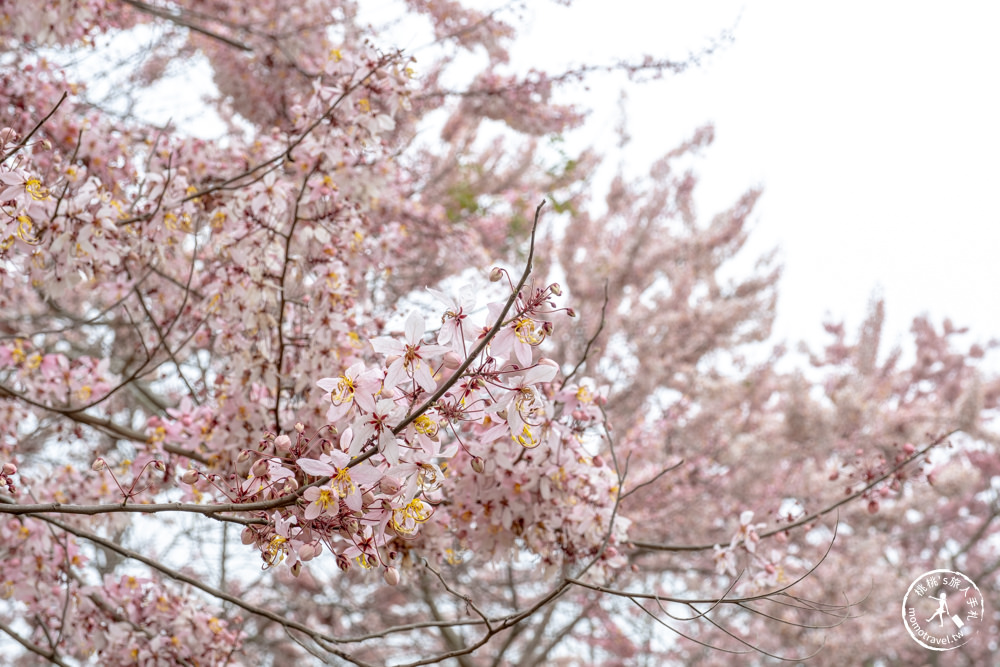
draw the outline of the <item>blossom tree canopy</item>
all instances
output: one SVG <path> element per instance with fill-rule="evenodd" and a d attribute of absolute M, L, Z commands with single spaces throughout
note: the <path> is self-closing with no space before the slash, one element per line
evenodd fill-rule
<path fill-rule="evenodd" d="M 857 337 L 831 321 L 827 348 L 792 354 L 768 341 L 780 271 L 769 255 L 738 279 L 728 269 L 746 241 L 756 189 L 705 222 L 695 212 L 690 158 L 712 143 L 712 127 L 698 128 L 635 181 L 614 177 L 600 207 L 592 199 L 598 155 L 554 153 L 548 143 L 584 122 L 585 112 L 557 101 L 569 85 L 600 72 L 677 74 L 698 61 L 640 60 L 552 73 L 511 69 L 517 6 L 481 11 L 456 0 L 400 0 L 385 15 L 419 23 L 432 44 L 418 56 L 392 47 L 392 24 L 371 26 L 355 2 L 7 0 L 0 8 L 0 649 L 14 664 L 291 665 L 307 660 L 355 665 L 726 664 L 811 659 L 817 664 L 909 664 L 928 659 L 898 619 L 901 596 L 919 573 L 947 566 L 976 580 L 987 601 L 984 629 L 954 658 L 985 665 L 997 647 L 1000 440 L 991 425 L 1000 401 L 1000 380 L 981 369 L 993 342 L 975 343 L 950 322 L 913 321 L 913 350 L 881 350 L 883 303 L 875 301 Z M 210 71 L 216 88 L 203 104 L 226 128 L 211 140 L 131 112 L 145 90 L 177 71 Z M 74 64 L 110 60 L 111 41 L 142 41 L 141 54 L 99 69 Z"/>

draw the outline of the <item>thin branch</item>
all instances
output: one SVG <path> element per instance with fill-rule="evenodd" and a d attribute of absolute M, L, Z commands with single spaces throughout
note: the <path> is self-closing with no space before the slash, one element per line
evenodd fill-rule
<path fill-rule="evenodd" d="M 562 385 L 564 387 L 568 384 L 569 380 L 575 375 L 586 362 L 589 357 L 592 347 L 603 330 L 606 324 L 606 311 L 609 301 L 609 284 L 605 279 L 603 303 L 601 309 L 600 321 L 596 330 L 587 342 L 583 353 L 576 365 L 570 373 L 564 377 Z"/>
<path fill-rule="evenodd" d="M 64 662 L 54 651 L 44 649 L 23 638 L 4 622 L 0 621 L 0 630 L 31 652 L 34 653 L 56 665 L 63 667 L 69 667 L 68 663 Z"/>
<path fill-rule="evenodd" d="M 759 538 L 766 538 L 798 528 L 812 523 L 816 520 L 833 512 L 856 499 L 906 466 L 920 458 L 933 448 L 941 444 L 959 430 L 955 429 L 944 434 L 935 439 L 929 444 L 901 462 L 854 493 L 824 508 L 806 516 L 786 526 L 780 527 L 759 534 Z M 696 545 L 668 545 L 639 541 L 632 541 L 631 543 L 637 550 L 656 551 L 687 552 L 713 550 L 719 543 Z"/>
<path fill-rule="evenodd" d="M 49 112 L 30 130 L 28 134 L 21 139 L 14 147 L 0 158 L 0 163 L 4 162 L 24 147 L 31 138 L 52 116 L 67 97 L 68 93 L 64 92 L 60 98 Z"/>
<path fill-rule="evenodd" d="M 185 18 L 182 11 L 171 12 L 137 0 L 120 0 L 126 4 L 131 6 L 140 12 L 161 18 L 237 49 L 248 52 L 253 52 L 253 48 L 241 42 L 198 25 Z"/>
<path fill-rule="evenodd" d="M 247 602 L 240 597 L 234 596 L 202 582 L 196 578 L 169 567 L 153 559 L 94 534 L 45 516 L 34 515 L 39 519 L 78 537 L 108 549 L 126 558 L 142 563 L 174 580 L 187 584 L 223 601 L 228 602 L 254 615 L 267 619 L 287 628 L 302 632 L 324 646 L 325 650 L 360 667 L 367 667 L 367 664 L 340 650 L 326 645 L 342 643 L 337 638 L 321 633 L 303 624 L 287 619 L 278 614 Z"/>

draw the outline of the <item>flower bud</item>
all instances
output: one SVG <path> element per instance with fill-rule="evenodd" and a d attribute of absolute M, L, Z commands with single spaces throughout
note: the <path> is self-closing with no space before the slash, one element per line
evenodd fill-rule
<path fill-rule="evenodd" d="M 489 280 L 492 282 L 497 282 L 501 280 L 503 276 L 503 270 L 499 267 L 494 267 L 491 271 L 489 275 Z"/>
<path fill-rule="evenodd" d="M 471 461 L 471 466 L 476 473 L 483 473 L 485 469 L 485 464 L 484 459 L 478 456 L 474 456 Z"/>
<path fill-rule="evenodd" d="M 307 543 L 298 549 L 298 554 L 299 558 L 303 561 L 307 561 L 312 559 L 316 554 L 316 549 L 311 543 Z"/>
<path fill-rule="evenodd" d="M 17 473 L 17 469 L 16 465 L 10 462 L 8 462 L 3 464 L 2 471 L 1 475 L 5 476 L 9 476 L 13 475 Z"/>
<path fill-rule="evenodd" d="M 549 292 L 556 296 L 562 296 L 562 291 L 561 286 L 557 283 L 552 283 L 549 287 Z"/>
<path fill-rule="evenodd" d="M 302 569 L 303 565 L 302 560 L 296 562 L 291 566 L 290 570 L 293 576 L 298 577 Z"/>
<path fill-rule="evenodd" d="M 385 582 L 391 586 L 395 586 L 399 583 L 400 577 L 398 570 L 394 567 L 386 567 L 384 574 L 384 578 Z"/>
<path fill-rule="evenodd" d="M 242 450 L 237 456 L 235 465 L 237 474 L 240 478 L 245 478 L 247 477 L 254 462 L 254 457 L 252 452 L 248 450 Z"/>
<path fill-rule="evenodd" d="M 458 354 L 453 351 L 448 351 L 443 358 L 443 363 L 446 368 L 454 370 L 460 366 L 462 362 L 462 358 Z"/>
<path fill-rule="evenodd" d="M 576 316 L 575 310 L 572 308 L 567 308 L 566 311 L 567 315 L 572 318 L 575 318 Z"/>
<path fill-rule="evenodd" d="M 292 444 L 289 436 L 283 434 L 274 439 L 274 443 L 275 451 L 280 454 L 284 454 L 290 451 L 291 445 Z"/>
<path fill-rule="evenodd" d="M 593 458 L 593 463 L 595 467 L 604 467 L 605 464 L 603 458 L 599 455 L 595 455 Z"/>
<path fill-rule="evenodd" d="M 910 443 L 906 443 L 903 447 L 904 453 L 908 455 L 912 455 L 916 450 L 915 446 Z"/>
<path fill-rule="evenodd" d="M 297 422 L 294 426 L 294 430 L 298 433 L 300 434 L 304 432 L 305 428 L 305 427 L 301 422 Z"/>
<path fill-rule="evenodd" d="M 878 512 L 880 506 L 878 501 L 873 499 L 868 502 L 867 510 L 870 514 L 874 514 Z"/>
<path fill-rule="evenodd" d="M 379 482 L 379 488 L 380 492 L 388 496 L 394 496 L 399 493 L 402 484 L 397 480 L 388 476 L 383 476 Z"/>
<path fill-rule="evenodd" d="M 196 483 L 199 479 L 199 475 L 198 471 L 191 469 L 187 469 L 181 476 L 181 481 L 186 484 L 192 485 Z"/>
<path fill-rule="evenodd" d="M 295 492 L 299 487 L 299 482 L 293 477 L 288 477 L 285 481 L 283 489 L 285 494 L 290 494 Z"/>
<path fill-rule="evenodd" d="M 241 533 L 241 540 L 242 544 L 246 545 L 250 545 L 254 543 L 256 538 L 255 532 L 253 528 L 249 526 L 246 526 Z"/>
<path fill-rule="evenodd" d="M 351 568 L 351 564 L 349 560 L 342 554 L 338 554 L 336 557 L 336 563 L 337 567 L 343 571 L 347 571 Z"/>
<path fill-rule="evenodd" d="M 259 459 L 251 466 L 251 473 L 255 478 L 267 477 L 269 469 L 267 459 Z"/>
<path fill-rule="evenodd" d="M 165 466 L 163 462 L 159 460 L 155 460 L 154 462 L 153 460 L 153 468 L 156 470 L 160 471 L 164 471 L 165 470 Z"/>
<path fill-rule="evenodd" d="M 366 491 L 362 497 L 362 502 L 364 506 L 368 506 L 375 502 L 375 498 L 374 494 L 370 491 Z"/>
<path fill-rule="evenodd" d="M 91 467 L 93 471 L 98 472 L 105 470 L 108 467 L 106 463 L 103 458 L 97 458 L 93 463 Z"/>

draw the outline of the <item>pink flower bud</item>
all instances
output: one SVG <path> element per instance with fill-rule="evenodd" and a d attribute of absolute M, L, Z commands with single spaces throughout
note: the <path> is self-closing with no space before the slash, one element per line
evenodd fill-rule
<path fill-rule="evenodd" d="M 399 493 L 401 487 L 401 483 L 392 477 L 384 476 L 379 482 L 379 488 L 380 492 L 388 496 L 394 496 Z"/>
<path fill-rule="evenodd" d="M 97 458 L 93 463 L 91 467 L 93 471 L 97 472 L 105 470 L 108 467 L 106 463 L 103 458 Z"/>
<path fill-rule="evenodd" d="M 181 480 L 183 483 L 191 485 L 196 483 L 199 479 L 199 475 L 198 471 L 191 469 L 187 469 L 181 476 Z"/>
<path fill-rule="evenodd" d="M 903 447 L 904 453 L 908 455 L 912 455 L 916 450 L 915 446 L 910 443 L 906 443 Z"/>
<path fill-rule="evenodd" d="M 604 467 L 605 464 L 603 458 L 599 455 L 595 455 L 593 458 L 593 463 L 595 467 Z"/>
<path fill-rule="evenodd" d="M 494 267 L 491 271 L 489 275 L 489 280 L 492 282 L 497 282 L 501 280 L 503 276 L 503 270 L 498 267 Z"/>
<path fill-rule="evenodd" d="M 11 476 L 17 473 L 17 468 L 15 464 L 8 462 L 3 464 L 2 471 L 2 476 Z"/>
<path fill-rule="evenodd" d="M 283 434 L 274 439 L 274 443 L 275 451 L 281 454 L 287 453 L 290 449 L 292 444 L 289 436 Z"/>
<path fill-rule="evenodd" d="M 293 477 L 286 478 L 283 488 L 285 494 L 289 494 L 294 493 L 299 487 L 299 482 Z"/>
<path fill-rule="evenodd" d="M 254 477 L 259 478 L 267 476 L 269 470 L 267 461 L 264 459 L 259 459 L 253 464 L 251 468 L 251 472 Z"/>
<path fill-rule="evenodd" d="M 568 308 L 567 307 L 566 312 L 569 317 L 571 317 L 575 318 L 576 316 L 575 310 L 572 308 Z"/>
<path fill-rule="evenodd" d="M 483 473 L 485 469 L 485 464 L 484 459 L 478 456 L 474 456 L 471 461 L 471 466 L 476 473 Z"/>
<path fill-rule="evenodd" d="M 458 354 L 453 351 L 449 351 L 444 355 L 443 362 L 445 367 L 453 370 L 459 367 L 462 362 L 462 358 Z"/>
<path fill-rule="evenodd" d="M 384 573 L 384 579 L 389 586 L 394 586 L 398 584 L 400 579 L 399 573 L 397 569 L 393 567 L 387 567 Z"/>
<path fill-rule="evenodd" d="M 776 569 L 774 565 L 772 563 L 768 563 L 765 567 L 765 571 L 770 575 L 774 575 L 776 573 Z"/>
<path fill-rule="evenodd" d="M 242 544 L 246 545 L 250 545 L 254 543 L 256 538 L 255 532 L 253 528 L 249 526 L 246 526 L 241 533 L 241 540 Z"/>
<path fill-rule="evenodd" d="M 362 497 L 362 502 L 364 506 L 371 505 L 375 500 L 374 494 L 370 491 L 366 491 Z"/>
<path fill-rule="evenodd" d="M 562 296 L 562 291 L 561 286 L 557 283 L 552 283 L 548 288 L 551 293 L 556 296 Z"/>
<path fill-rule="evenodd" d="M 315 547 L 311 544 L 307 543 L 300 547 L 298 551 L 298 555 L 301 560 L 306 561 L 311 560 L 316 554 Z"/>
<path fill-rule="evenodd" d="M 249 450 L 242 450 L 237 456 L 235 464 L 237 475 L 242 478 L 246 478 L 249 473 L 254 462 L 254 458 L 253 453 Z"/>
<path fill-rule="evenodd" d="M 303 565 L 302 560 L 296 562 L 291 566 L 290 570 L 293 576 L 298 577 L 302 569 Z"/>
<path fill-rule="evenodd" d="M 868 502 L 867 511 L 871 514 L 876 514 L 879 510 L 879 502 L 873 499 Z"/>

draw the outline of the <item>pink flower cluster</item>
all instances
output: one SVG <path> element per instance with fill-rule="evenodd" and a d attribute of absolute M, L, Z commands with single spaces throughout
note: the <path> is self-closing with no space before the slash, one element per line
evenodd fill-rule
<path fill-rule="evenodd" d="M 551 332 L 554 320 L 565 315 L 550 301 L 560 288 L 553 285 L 516 291 L 506 303 L 489 304 L 487 326 L 472 326 L 468 316 L 475 303 L 468 293 L 454 299 L 435 294 L 448 305 L 434 343 L 428 342 L 424 318 L 415 311 L 407 317 L 402 335 L 375 337 L 370 344 L 380 363 L 356 362 L 336 376 L 318 380 L 327 400 L 326 425 L 310 437 L 300 423 L 292 434 L 267 435 L 255 450 L 244 450 L 235 461 L 236 481 L 191 469 L 181 477 L 199 496 L 214 489 L 236 503 L 273 503 L 255 514 L 262 520 L 243 529 L 243 542 L 259 548 L 265 568 L 284 563 L 297 573 L 304 563 L 330 550 L 343 570 L 355 562 L 365 568 L 385 567 L 387 581 L 398 580 L 397 566 L 403 555 L 417 549 L 436 559 L 458 563 L 475 548 L 481 555 L 518 544 L 540 554 L 546 562 L 598 556 L 608 565 L 616 552 L 604 547 L 624 542 L 628 521 L 615 516 L 619 478 L 586 450 L 586 442 L 603 422 L 602 397 L 589 383 L 559 388 L 556 363 L 538 356 L 537 350 Z M 456 466 L 469 466 L 470 471 L 456 475 Z"/>

